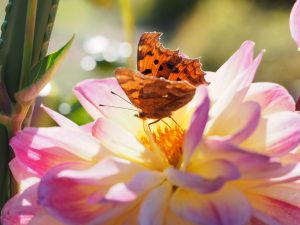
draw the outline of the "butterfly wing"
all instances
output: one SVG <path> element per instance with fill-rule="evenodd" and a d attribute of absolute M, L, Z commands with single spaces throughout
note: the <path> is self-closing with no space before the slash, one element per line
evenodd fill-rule
<path fill-rule="evenodd" d="M 152 76 L 159 77 L 163 77 L 168 80 L 175 81 L 181 81 L 185 80 L 194 85 L 195 86 L 202 84 L 206 84 L 204 77 L 205 73 L 201 70 L 201 64 L 199 59 L 191 59 L 187 58 L 180 54 L 178 50 L 172 51 L 168 49 L 163 47 L 159 40 L 162 33 L 158 32 L 147 32 L 142 35 L 139 42 L 138 46 L 138 50 L 137 65 L 138 69 L 142 74 Z"/>
<path fill-rule="evenodd" d="M 116 77 L 120 85 L 130 100 L 136 107 L 141 109 L 144 114 L 147 118 L 162 118 L 170 115 L 174 111 L 188 103 L 193 97 L 195 93 L 196 88 L 192 85 L 185 81 L 177 82 L 158 78 L 151 76 L 144 75 L 137 71 L 127 68 L 117 68 L 115 74 L 116 72 Z"/>

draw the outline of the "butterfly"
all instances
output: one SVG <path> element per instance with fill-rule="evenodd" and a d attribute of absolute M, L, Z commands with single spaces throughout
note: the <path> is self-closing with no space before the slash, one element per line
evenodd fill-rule
<path fill-rule="evenodd" d="M 138 44 L 137 61 L 137 66 L 138 72 L 129 68 L 117 68 L 115 72 L 116 78 L 119 84 L 126 94 L 133 105 L 140 109 L 138 117 L 142 119 L 155 119 L 159 120 L 166 117 L 171 117 L 172 112 L 182 107 L 192 100 L 198 85 L 207 84 L 204 78 L 205 73 L 201 70 L 201 64 L 199 59 L 191 59 L 184 56 L 178 51 L 180 50 L 173 51 L 166 48 L 160 43 L 160 36 L 163 34 L 159 32 L 146 32 L 141 37 Z"/>

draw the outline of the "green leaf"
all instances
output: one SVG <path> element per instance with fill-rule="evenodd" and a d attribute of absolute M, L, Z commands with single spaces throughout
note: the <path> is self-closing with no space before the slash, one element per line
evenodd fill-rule
<path fill-rule="evenodd" d="M 26 12 L 28 0 L 20 1 L 16 0 L 8 1 L 6 9 L 6 15 L 1 30 L 0 59 L 0 64 L 1 76 L 7 89 L 10 99 L 13 100 L 13 95 L 19 88 L 23 56 L 24 39 L 26 16 Z"/>
<path fill-rule="evenodd" d="M 0 49 L 0 77 L 3 81 L 7 89 L 7 91 L 11 101 L 15 102 L 14 95 L 19 89 L 23 85 L 22 81 L 26 83 L 29 75 L 28 73 L 46 54 L 48 47 L 50 37 L 53 26 L 56 13 L 58 6 L 59 0 L 37 0 L 37 6 L 35 5 L 36 1 L 28 0 L 9 0 L 5 10 L 6 14 L 1 28 Z M 32 10 L 36 10 L 36 15 L 33 14 L 31 22 L 27 14 L 27 9 Z M 32 32 L 29 32 L 27 28 L 34 29 L 34 38 Z M 24 46 L 29 43 L 30 43 L 30 46 Z M 29 36 L 26 41 L 26 35 Z"/>
<path fill-rule="evenodd" d="M 49 43 L 52 30 L 53 27 L 56 14 L 58 8 L 59 0 L 44 0 L 40 1 L 40 0 L 38 2 L 36 19 L 34 43 L 32 57 L 32 66 L 34 66 L 46 55 Z"/>
<path fill-rule="evenodd" d="M 74 35 L 62 48 L 55 52 L 47 56 L 38 63 L 32 70 L 29 77 L 28 82 L 24 84 L 23 88 L 15 94 L 15 100 L 22 105 L 26 104 L 30 104 L 36 97 L 47 83 L 50 81 L 59 65 L 69 49 L 74 39 Z"/>

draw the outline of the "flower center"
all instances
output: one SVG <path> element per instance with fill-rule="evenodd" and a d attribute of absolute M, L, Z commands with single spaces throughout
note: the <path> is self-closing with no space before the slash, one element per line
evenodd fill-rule
<path fill-rule="evenodd" d="M 152 131 L 152 136 L 154 141 L 160 149 L 165 155 L 170 165 L 172 165 L 175 167 L 179 166 L 180 160 L 181 162 L 183 140 L 185 132 L 180 128 L 177 126 L 173 127 L 175 128 L 170 128 L 166 126 L 163 130 L 160 126 L 153 133 Z M 141 141 L 148 149 L 152 150 L 152 146 L 148 137 L 146 136 L 142 136 Z"/>

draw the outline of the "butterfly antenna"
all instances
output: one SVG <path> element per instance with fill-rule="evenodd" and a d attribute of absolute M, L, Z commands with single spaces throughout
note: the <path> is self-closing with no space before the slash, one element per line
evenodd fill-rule
<path fill-rule="evenodd" d="M 104 107 L 108 107 L 122 109 L 128 110 L 135 111 L 139 112 L 140 111 L 136 109 L 132 109 L 123 107 L 113 106 L 109 105 L 99 104 L 99 106 Z"/>
<path fill-rule="evenodd" d="M 126 99 L 122 97 L 118 94 L 112 91 L 111 90 L 111 94 L 115 95 L 123 100 L 128 103 L 132 105 L 133 105 L 131 102 Z"/>

